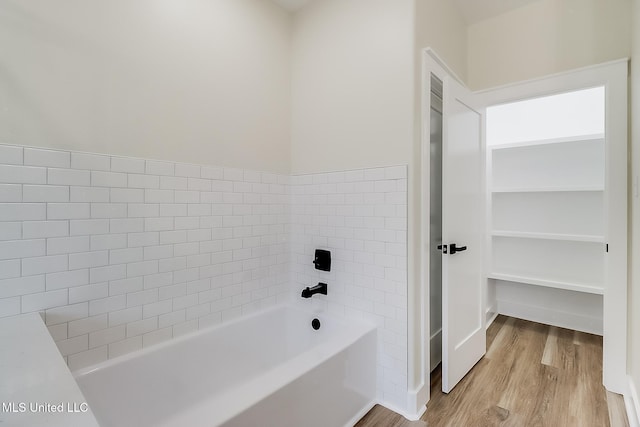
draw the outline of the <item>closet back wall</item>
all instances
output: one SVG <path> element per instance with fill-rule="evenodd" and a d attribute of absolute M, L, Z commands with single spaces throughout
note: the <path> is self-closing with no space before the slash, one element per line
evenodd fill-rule
<path fill-rule="evenodd" d="M 290 14 L 271 2 L 263 0 L 144 0 L 138 1 L 9 0 L 0 2 L 0 142 L 64 149 L 288 173 L 290 168 Z"/>

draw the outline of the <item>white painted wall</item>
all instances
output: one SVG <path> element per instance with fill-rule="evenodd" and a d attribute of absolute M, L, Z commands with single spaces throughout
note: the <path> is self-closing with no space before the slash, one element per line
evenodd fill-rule
<path fill-rule="evenodd" d="M 631 213 L 631 231 L 632 235 L 631 248 L 631 283 L 629 291 L 629 322 L 628 326 L 629 342 L 629 364 L 628 368 L 637 391 L 640 386 L 640 199 L 632 193 Z M 634 0 L 632 14 L 633 41 L 632 45 L 631 80 L 631 96 L 632 108 L 631 117 L 632 139 L 631 145 L 632 157 L 632 180 L 637 178 L 640 173 L 640 0 Z"/>
<path fill-rule="evenodd" d="M 567 70 L 630 56 L 630 0 L 540 0 L 529 5 L 471 25 L 468 29 L 468 84 L 473 89 L 480 89 L 543 76 Z"/>
<path fill-rule="evenodd" d="M 139 1 L 8 0 L 0 2 L 0 50 L 2 54 L 0 81 L 0 142 L 179 161 L 213 164 L 289 173 L 290 164 L 290 14 L 271 2 L 262 0 L 143 0 Z"/>
<path fill-rule="evenodd" d="M 292 172 L 297 173 L 324 172 L 364 167 L 383 166 L 407 163 L 410 157 L 413 138 L 413 0 L 324 0 L 311 3 L 296 13 L 293 20 L 292 85 Z"/>
<path fill-rule="evenodd" d="M 463 17 L 457 9 L 452 1 L 432 0 L 416 0 L 416 46 L 419 50 L 430 46 L 463 81 L 467 79 L 467 62 L 468 58 L 467 25 Z M 422 63 L 415 64 L 420 67 Z"/>

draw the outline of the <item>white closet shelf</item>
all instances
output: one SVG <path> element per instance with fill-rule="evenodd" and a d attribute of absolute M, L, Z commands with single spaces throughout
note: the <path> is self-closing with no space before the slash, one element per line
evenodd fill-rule
<path fill-rule="evenodd" d="M 552 144 L 556 144 L 600 140 L 604 140 L 605 135 L 601 133 L 599 134 L 594 134 L 550 139 L 526 141 L 491 145 L 487 147 L 492 150 L 496 150 L 516 148 L 536 146 Z"/>
<path fill-rule="evenodd" d="M 590 285 L 542 279 L 531 277 L 499 273 L 489 273 L 488 278 L 493 279 L 514 282 L 546 287 L 580 292 L 603 295 L 605 290 L 601 287 Z"/>
<path fill-rule="evenodd" d="M 581 186 L 579 187 L 530 187 L 498 188 L 494 188 L 490 191 L 493 193 L 527 193 L 554 192 L 604 192 L 604 186 Z"/>
<path fill-rule="evenodd" d="M 604 243 L 605 239 L 604 236 L 598 235 L 588 235 L 568 234 L 550 233 L 528 232 L 511 231 L 501 230 L 494 230 L 491 236 L 500 237 L 507 237 L 531 239 L 553 240 L 581 242 Z"/>

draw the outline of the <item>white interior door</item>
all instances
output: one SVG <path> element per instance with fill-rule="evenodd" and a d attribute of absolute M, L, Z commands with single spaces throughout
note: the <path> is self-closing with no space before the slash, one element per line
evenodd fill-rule
<path fill-rule="evenodd" d="M 484 195 L 482 189 L 482 144 L 483 110 L 474 106 L 473 97 L 469 91 L 451 78 L 444 78 L 443 123 L 443 243 L 442 251 L 443 329 L 442 391 L 449 393 L 486 352 L 486 334 L 483 304 L 482 275 L 484 215 Z"/>

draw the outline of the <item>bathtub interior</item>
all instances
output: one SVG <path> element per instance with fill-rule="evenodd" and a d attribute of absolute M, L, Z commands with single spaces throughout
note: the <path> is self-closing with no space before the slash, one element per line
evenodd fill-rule
<path fill-rule="evenodd" d="M 217 328 L 215 335 L 201 331 L 179 342 L 149 348 L 149 351 L 113 359 L 86 372 L 79 372 L 76 379 L 99 419 L 106 425 L 117 425 L 124 412 L 128 413 L 127 419 L 139 424 L 156 424 L 179 408 L 195 404 L 206 397 L 217 394 L 274 366 L 293 349 L 275 336 L 270 339 L 263 333 L 259 333 L 263 326 L 255 322 L 235 322 L 224 328 Z M 277 328 L 277 318 L 274 313 L 266 313 L 265 323 Z M 241 336 L 249 337 L 255 349 L 259 349 L 262 357 L 255 357 L 254 350 L 248 351 L 247 338 L 237 339 Z M 139 410 L 154 407 L 153 411 Z M 118 413 L 114 413 L 113 408 L 118 408 Z M 223 365 L 227 369 L 217 369 Z M 243 369 L 232 369 L 239 366 Z M 240 328 L 246 329 L 241 333 Z"/>
<path fill-rule="evenodd" d="M 359 336 L 374 329 L 372 325 L 346 325 L 339 321 L 290 307 L 277 307 L 220 326 L 214 327 L 128 355 L 113 359 L 89 369 L 77 372 L 76 379 L 102 426 L 156 426 L 190 411 L 197 413 L 197 408 L 218 407 L 219 416 L 227 418 L 251 406 L 265 394 L 272 394 L 275 389 L 293 381 L 295 377 L 342 350 Z M 312 329 L 311 322 L 317 316 L 323 325 L 316 331 Z M 371 352 L 375 359 L 375 346 Z M 375 378 L 375 367 L 372 371 Z"/>

